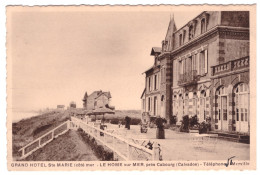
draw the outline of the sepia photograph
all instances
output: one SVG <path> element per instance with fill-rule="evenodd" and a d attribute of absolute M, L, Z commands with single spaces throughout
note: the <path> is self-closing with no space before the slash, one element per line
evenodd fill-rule
<path fill-rule="evenodd" d="M 218 6 L 169 6 L 6 6 L 6 28 L 7 64 L 7 113 L 8 169 L 13 170 L 58 170 L 66 169 L 75 170 L 105 170 L 192 169 L 236 169 L 240 170 L 256 168 L 256 63 L 255 40 L 256 32 L 256 5 Z"/>

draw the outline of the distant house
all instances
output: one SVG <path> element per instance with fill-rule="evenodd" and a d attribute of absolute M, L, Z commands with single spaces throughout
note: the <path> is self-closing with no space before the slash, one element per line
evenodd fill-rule
<path fill-rule="evenodd" d="M 72 108 L 76 108 L 76 104 L 73 100 L 72 103 L 71 101 L 69 107 Z"/>
<path fill-rule="evenodd" d="M 59 109 L 64 110 L 65 106 L 66 105 L 57 105 L 57 109 Z"/>
<path fill-rule="evenodd" d="M 83 98 L 83 108 L 90 110 L 103 107 L 109 108 L 113 110 L 116 108 L 112 106 L 110 106 L 110 99 L 112 98 L 110 92 L 103 92 L 102 90 L 98 91 L 95 91 L 89 95 L 88 96 L 87 92 L 86 92 Z"/>

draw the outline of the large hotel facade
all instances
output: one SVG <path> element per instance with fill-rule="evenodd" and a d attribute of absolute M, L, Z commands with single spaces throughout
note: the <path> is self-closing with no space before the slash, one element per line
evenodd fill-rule
<path fill-rule="evenodd" d="M 200 123 L 206 120 L 211 122 L 212 130 L 217 130 L 227 132 L 249 133 L 250 125 L 249 97 L 250 93 L 249 80 L 249 11 L 204 11 L 181 28 L 177 29 L 173 18 L 170 20 L 168 29 L 165 38 L 162 42 L 162 47 L 153 47 L 151 53 L 154 58 L 154 65 L 149 69 L 145 71 L 146 79 L 146 86 L 141 97 L 142 101 L 142 111 L 149 113 L 150 116 L 160 116 L 169 120 L 170 116 L 176 116 L 179 122 L 184 115 L 192 116 L 197 115 Z"/>

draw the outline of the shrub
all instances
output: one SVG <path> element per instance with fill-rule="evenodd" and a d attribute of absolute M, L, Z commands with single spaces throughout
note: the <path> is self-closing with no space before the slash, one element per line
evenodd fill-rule
<path fill-rule="evenodd" d="M 137 125 L 141 123 L 141 119 L 135 118 L 134 117 L 131 121 L 131 125 Z"/>
<path fill-rule="evenodd" d="M 209 131 L 210 131 L 211 127 L 211 124 L 209 122 L 205 122 L 205 121 L 199 124 L 199 134 L 206 133 Z"/>
<path fill-rule="evenodd" d="M 187 115 L 183 116 L 182 121 L 182 123 L 180 129 L 181 132 L 189 132 L 189 117 L 190 116 Z"/>
<path fill-rule="evenodd" d="M 119 123 L 119 119 L 115 118 L 111 119 L 111 122 L 109 123 L 114 124 L 118 124 Z"/>
<path fill-rule="evenodd" d="M 170 119 L 169 121 L 170 125 L 175 125 L 177 121 L 177 118 L 174 114 L 174 116 L 170 116 L 169 120 Z"/>
<path fill-rule="evenodd" d="M 167 120 L 159 117 L 159 118 L 156 119 L 155 123 L 157 127 L 157 128 L 162 129 L 164 128 L 164 123 L 167 123 Z"/>
<path fill-rule="evenodd" d="M 113 159 L 113 152 L 105 150 L 103 146 L 102 145 L 98 145 L 96 139 L 92 137 L 86 133 L 84 133 L 84 131 L 80 128 L 79 127 L 78 132 L 79 132 L 81 136 L 83 141 L 88 144 L 95 153 L 96 156 L 103 161 L 112 161 Z"/>
<path fill-rule="evenodd" d="M 192 116 L 189 120 L 189 126 L 192 127 L 195 125 L 198 125 L 199 124 L 198 121 L 197 115 Z"/>

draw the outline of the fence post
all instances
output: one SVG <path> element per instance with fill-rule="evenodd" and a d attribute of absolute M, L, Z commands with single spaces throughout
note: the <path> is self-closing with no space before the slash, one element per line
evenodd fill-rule
<path fill-rule="evenodd" d="M 112 148 L 113 154 L 113 160 L 115 160 L 115 150 L 114 152 L 115 148 L 115 139 L 113 135 L 112 137 L 112 146 L 113 150 Z"/>
<path fill-rule="evenodd" d="M 159 160 L 160 158 L 160 146 L 159 148 L 158 143 L 155 142 L 153 148 L 152 160 Z"/>
<path fill-rule="evenodd" d="M 52 130 L 52 141 L 54 138 L 54 130 Z"/>

